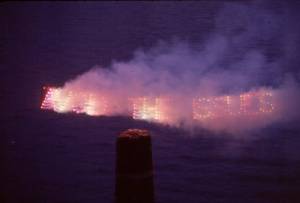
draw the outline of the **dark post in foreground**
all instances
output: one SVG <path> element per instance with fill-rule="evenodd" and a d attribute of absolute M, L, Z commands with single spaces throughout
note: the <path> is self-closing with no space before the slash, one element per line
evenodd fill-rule
<path fill-rule="evenodd" d="M 117 140 L 117 147 L 116 170 L 116 180 L 115 197 L 116 203 L 154 203 L 154 194 L 153 171 L 152 156 L 151 141 L 151 137 L 148 131 L 144 130 L 134 129 L 130 129 L 121 133 Z"/>

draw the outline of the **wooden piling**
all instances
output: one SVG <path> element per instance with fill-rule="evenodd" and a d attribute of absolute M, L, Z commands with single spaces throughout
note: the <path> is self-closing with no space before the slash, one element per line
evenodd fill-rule
<path fill-rule="evenodd" d="M 116 203 L 154 203 L 154 192 L 153 171 L 152 154 L 151 137 L 148 131 L 144 130 L 136 129 L 128 129 L 120 134 L 117 140 L 117 147 L 116 170 L 116 177 L 115 200 Z"/>

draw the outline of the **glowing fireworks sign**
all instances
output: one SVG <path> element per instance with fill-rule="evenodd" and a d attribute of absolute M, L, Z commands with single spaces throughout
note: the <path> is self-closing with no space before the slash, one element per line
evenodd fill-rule
<path fill-rule="evenodd" d="M 44 98 L 41 105 L 41 109 L 50 110 L 61 113 L 70 112 L 80 113 L 84 113 L 91 116 L 105 115 L 107 108 L 106 100 L 98 97 L 97 96 L 97 100 L 93 94 L 86 94 L 76 93 L 76 94 L 71 91 L 65 91 L 60 88 L 48 87 L 44 87 Z"/>
<path fill-rule="evenodd" d="M 238 96 L 208 97 L 210 98 L 198 98 L 193 100 L 193 118 L 197 120 L 203 120 L 212 119 L 220 117 L 237 116 L 247 116 L 264 115 L 272 113 L 274 109 L 272 94 L 271 92 L 260 91 L 256 92 L 250 92 L 242 94 Z"/>
<path fill-rule="evenodd" d="M 156 98 L 142 97 L 138 97 L 140 98 L 135 98 L 131 99 L 132 103 L 132 117 L 135 119 L 150 120 L 162 122 L 167 120 L 167 101 L 169 100 L 162 98 Z"/>
<path fill-rule="evenodd" d="M 258 91 L 253 91 L 237 95 L 229 95 L 218 97 L 196 97 L 185 107 L 192 106 L 191 118 L 197 121 L 206 121 L 224 117 L 247 116 L 254 116 L 269 115 L 275 111 L 272 92 L 264 90 L 260 90 Z M 108 109 L 111 109 L 109 99 L 92 93 L 67 91 L 61 88 L 48 87 L 44 87 L 44 97 L 41 105 L 41 109 L 48 110 L 52 110 L 56 112 L 63 113 L 67 112 L 82 113 L 93 116 L 106 115 L 112 115 Z M 171 98 L 153 97 L 135 97 L 137 98 L 126 99 L 124 100 L 129 100 L 131 104 L 127 112 L 132 112 L 131 116 L 135 119 L 147 120 L 159 122 L 169 122 L 174 115 L 175 110 L 180 107 L 176 105 L 176 101 L 170 102 Z"/>

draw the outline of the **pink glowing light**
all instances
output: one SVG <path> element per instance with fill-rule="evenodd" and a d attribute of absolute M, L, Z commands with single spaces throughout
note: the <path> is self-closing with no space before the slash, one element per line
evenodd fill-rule
<path fill-rule="evenodd" d="M 261 90 L 248 92 L 238 95 L 229 95 L 205 97 L 195 97 L 190 103 L 186 104 L 186 109 L 192 109 L 190 118 L 196 121 L 206 121 L 220 118 L 246 116 L 256 116 L 269 115 L 273 113 L 275 109 L 272 92 L 263 89 Z M 108 109 L 114 108 L 111 105 L 113 100 L 100 95 L 84 91 L 74 92 L 60 88 L 50 87 L 44 87 L 45 94 L 40 108 L 44 110 L 52 110 L 59 113 L 73 112 L 76 113 L 83 113 L 91 116 L 112 115 Z M 127 112 L 132 112 L 131 116 L 134 119 L 148 120 L 162 123 L 171 121 L 173 117 L 176 117 L 175 113 L 178 108 L 182 108 L 182 106 L 176 106 L 176 101 L 169 102 L 173 99 L 161 97 L 137 97 L 133 98 L 124 98 L 124 102 L 130 101 L 131 105 L 128 107 Z"/>

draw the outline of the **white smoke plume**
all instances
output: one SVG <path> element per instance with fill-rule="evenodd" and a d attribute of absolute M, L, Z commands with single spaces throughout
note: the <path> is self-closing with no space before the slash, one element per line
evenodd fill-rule
<path fill-rule="evenodd" d="M 223 5 L 215 19 L 215 27 L 201 43 L 194 43 L 178 40 L 172 40 L 168 42 L 160 41 L 152 48 L 147 50 L 140 49 L 136 51 L 132 59 L 124 62 L 114 61 L 108 68 L 97 65 L 87 72 L 65 83 L 61 90 L 66 92 L 71 91 L 77 95 L 76 102 L 82 102 L 81 93 L 93 93 L 94 97 L 99 101 L 104 98 L 111 107 L 107 115 L 129 115 L 128 106 L 132 98 L 144 97 L 153 98 L 161 97 L 171 99 L 167 105 L 169 119 L 166 123 L 177 126 L 191 127 L 195 125 L 213 130 L 226 130 L 230 132 L 236 132 L 260 128 L 276 122 L 299 119 L 297 108 L 300 102 L 299 85 L 296 70 L 289 70 L 287 61 L 289 53 L 286 46 L 288 27 L 285 22 L 288 18 L 286 9 L 272 9 L 265 3 L 237 3 L 231 2 Z M 271 103 L 274 108 L 271 113 L 253 116 L 251 113 L 237 116 L 229 114 L 207 121 L 193 119 L 193 107 L 192 103 L 195 98 L 215 98 L 230 95 L 236 104 L 232 104 L 232 108 L 238 108 L 240 112 L 240 95 L 249 92 L 268 92 L 273 95 Z"/>

